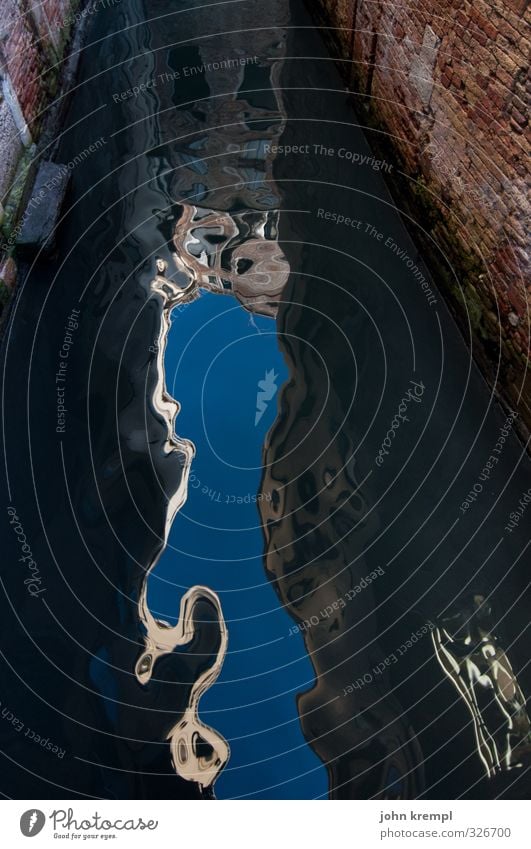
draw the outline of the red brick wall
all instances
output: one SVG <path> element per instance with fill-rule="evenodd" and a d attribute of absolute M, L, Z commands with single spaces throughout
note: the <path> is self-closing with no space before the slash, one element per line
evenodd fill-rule
<path fill-rule="evenodd" d="M 35 175 L 36 158 L 31 161 L 31 143 L 38 139 L 47 107 L 55 97 L 62 68 L 61 63 L 72 27 L 72 9 L 78 6 L 78 0 L 0 0 L 0 239 L 3 245 L 0 255 L 0 329 L 5 306 L 15 285 L 17 276 L 16 263 L 11 255 L 18 221 Z M 25 147 L 30 153 L 24 157 Z"/>
<path fill-rule="evenodd" d="M 38 116 L 47 99 L 50 79 L 46 72 L 47 67 L 57 61 L 55 46 L 63 43 L 65 38 L 63 22 L 67 19 L 72 4 L 70 0 L 0 0 L 0 27 L 4 35 L 0 48 L 2 52 L 2 66 L 9 74 L 21 108 L 32 135 L 36 135 L 38 130 Z"/>
<path fill-rule="evenodd" d="M 473 328 L 475 353 L 485 373 L 493 382 L 501 335 L 501 368 L 497 386 L 508 404 L 516 406 L 531 429 L 531 390 L 524 376 L 529 350 L 529 205 L 526 186 L 531 137 L 526 107 L 531 91 L 529 68 L 531 11 L 526 0 L 440 0 L 435 4 L 429 0 L 317 0 L 321 24 L 341 28 L 331 34 L 341 58 L 355 60 L 341 65 L 367 109 L 368 124 L 387 130 L 389 148 L 398 155 L 406 175 L 400 190 L 447 255 L 462 287 L 462 294 L 449 268 L 437 268 L 436 276 L 464 329 L 469 315 Z M 370 132 L 370 141 L 378 145 L 378 135 Z"/>

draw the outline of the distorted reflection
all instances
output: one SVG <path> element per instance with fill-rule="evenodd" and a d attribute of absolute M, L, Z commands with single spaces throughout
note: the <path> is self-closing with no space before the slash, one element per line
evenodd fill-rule
<path fill-rule="evenodd" d="M 493 612 L 490 603 L 481 595 L 475 595 L 459 609 L 442 618 L 433 635 L 436 656 L 444 672 L 453 683 L 470 712 L 473 719 L 478 752 L 488 776 L 493 776 L 497 772 L 522 766 L 521 755 L 531 752 L 531 725 L 526 709 L 526 701 L 507 655 L 493 632 Z"/>
<path fill-rule="evenodd" d="M 234 296 L 247 311 L 274 318 L 290 267 L 277 241 L 280 199 L 276 193 L 272 176 L 272 157 L 267 148 L 279 138 L 284 126 L 284 114 L 272 80 L 286 40 L 280 30 L 271 29 L 262 35 L 268 59 L 242 62 L 238 69 L 239 85 L 234 91 L 234 68 L 212 75 L 208 71 L 212 50 L 219 53 L 219 47 L 201 46 L 210 99 L 171 111 L 171 134 L 178 139 L 172 191 L 178 199 L 172 209 L 173 237 L 168 246 L 171 262 L 157 256 L 150 292 L 162 302 L 161 318 L 154 362 L 157 378 L 151 401 L 167 425 L 166 451 L 178 454 L 182 470 L 179 483 L 168 497 L 164 542 L 166 546 L 173 519 L 186 500 L 190 468 L 196 450 L 192 442 L 175 434 L 174 423 L 180 407 L 167 391 L 165 373 L 165 353 L 173 308 L 199 298 L 201 290 Z M 220 646 L 216 662 L 194 681 L 186 711 L 168 734 L 174 769 L 181 777 L 210 788 L 229 758 L 229 746 L 221 735 L 198 720 L 198 698 L 218 677 L 226 650 L 228 635 L 218 595 L 207 587 L 192 587 L 182 599 L 179 623 L 173 628 L 153 617 L 147 603 L 147 582 L 157 560 L 146 574 L 139 604 L 139 616 L 144 632 L 144 649 L 135 667 L 138 682 L 145 685 L 150 681 L 157 659 L 191 640 L 195 628 L 201 624 L 193 621 L 193 611 L 198 599 L 209 599 L 217 611 L 220 631 Z M 254 86 L 263 90 L 255 93 L 250 102 L 239 88 L 244 88 L 251 65 Z M 209 206 L 186 201 L 190 197 L 211 201 Z"/>
<path fill-rule="evenodd" d="M 185 274 L 196 287 L 220 294 L 233 294 L 247 310 L 271 317 L 276 315 L 277 305 L 289 274 L 289 265 L 276 240 L 278 216 L 278 211 L 264 212 L 249 210 L 234 214 L 182 204 L 182 216 L 175 229 L 174 244 L 175 251 L 174 256 L 177 270 Z"/>
<path fill-rule="evenodd" d="M 304 736 L 328 769 L 330 798 L 355 798 L 408 799 L 417 797 L 424 787 L 423 755 L 415 735 L 385 675 L 377 678 L 362 688 L 354 689 L 350 683 L 383 659 L 374 626 L 374 597 L 370 587 L 358 594 L 351 591 L 369 571 L 363 553 L 380 528 L 377 513 L 370 509 L 370 492 L 355 461 L 355 442 L 337 428 L 342 416 L 342 405 L 333 385 L 328 389 L 311 353 L 297 338 L 281 339 L 293 378 L 282 389 L 279 414 L 264 449 L 262 491 L 272 493 L 271 501 L 259 501 L 266 542 L 265 568 L 283 605 L 298 623 L 311 623 L 303 629 L 305 645 L 315 671 L 316 685 L 298 696 L 297 703 Z M 329 617 L 321 614 L 327 608 L 334 611 Z M 349 599 L 347 603 L 337 605 L 337 599 Z"/>
<path fill-rule="evenodd" d="M 192 684 L 188 704 L 181 719 L 172 727 L 168 734 L 173 765 L 178 775 L 187 780 L 197 782 L 203 789 L 211 787 L 228 760 L 230 753 L 229 746 L 222 736 L 199 719 L 198 708 L 200 697 L 217 679 L 221 670 L 227 649 L 228 636 L 219 598 L 211 589 L 201 586 L 191 587 L 181 599 L 179 620 L 175 626 L 154 618 L 148 608 L 146 596 L 146 583 L 144 583 L 139 606 L 140 616 L 146 630 L 144 651 L 137 662 L 135 671 L 138 681 L 144 685 L 150 682 L 157 660 L 162 657 L 171 654 L 179 647 L 190 644 L 201 621 L 193 617 L 199 602 L 208 602 L 214 609 L 220 633 L 219 647 L 214 662 L 201 672 Z"/>

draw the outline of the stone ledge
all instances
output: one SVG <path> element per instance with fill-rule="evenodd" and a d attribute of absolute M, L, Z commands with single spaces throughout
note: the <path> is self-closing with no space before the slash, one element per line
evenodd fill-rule
<path fill-rule="evenodd" d="M 22 251 L 27 252 L 41 250 L 50 251 L 54 243 L 56 228 L 69 180 L 69 172 L 65 167 L 49 161 L 44 161 L 40 165 L 23 218 L 23 226 L 15 244 Z"/>

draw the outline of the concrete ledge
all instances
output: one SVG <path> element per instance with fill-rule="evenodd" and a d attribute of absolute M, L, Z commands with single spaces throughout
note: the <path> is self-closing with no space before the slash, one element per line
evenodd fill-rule
<path fill-rule="evenodd" d="M 42 249 L 48 253 L 53 247 L 55 236 L 55 231 L 64 199 L 70 175 L 66 167 L 46 160 L 40 164 L 30 198 L 23 216 L 23 223 L 21 231 L 17 239 L 17 247 L 24 252 L 35 252 Z"/>

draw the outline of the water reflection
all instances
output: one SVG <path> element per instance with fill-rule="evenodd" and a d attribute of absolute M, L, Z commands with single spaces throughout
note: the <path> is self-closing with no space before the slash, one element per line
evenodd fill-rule
<path fill-rule="evenodd" d="M 156 661 L 165 655 L 170 655 L 179 647 L 191 643 L 197 628 L 201 626 L 201 620 L 193 617 L 201 603 L 207 602 L 214 608 L 221 639 L 217 653 L 210 666 L 200 672 L 191 687 L 188 704 L 181 719 L 168 732 L 173 765 L 178 775 L 187 780 L 196 782 L 204 790 L 211 787 L 229 759 L 229 747 L 223 737 L 199 720 L 198 707 L 201 696 L 218 678 L 226 653 L 228 640 L 227 631 L 218 596 L 208 588 L 199 586 L 193 587 L 182 597 L 178 623 L 172 627 L 166 622 L 153 618 L 147 604 L 147 589 L 144 583 L 140 603 L 141 618 L 146 630 L 145 649 L 136 666 L 136 676 L 141 684 L 146 684 L 150 681 Z"/>
<path fill-rule="evenodd" d="M 167 393 L 164 364 L 173 308 L 196 301 L 203 292 L 231 295 L 249 312 L 274 319 L 290 268 L 277 239 L 280 201 L 272 176 L 271 143 L 277 142 L 284 128 L 285 116 L 277 85 L 278 65 L 285 48 L 285 35 L 278 26 L 256 32 L 252 45 L 259 55 L 248 57 L 242 52 L 240 35 L 230 33 L 222 39 L 226 54 L 235 58 L 220 60 L 220 44 L 207 40 L 180 54 L 199 57 L 193 66 L 194 88 L 205 96 L 198 101 L 178 104 L 179 94 L 175 93 L 177 109 L 160 109 L 159 121 L 176 142 L 165 150 L 174 170 L 168 178 L 174 200 L 168 220 L 172 232 L 167 247 L 168 261 L 159 255 L 150 291 L 161 303 L 161 323 L 156 346 L 154 407 L 164 418 L 168 427 L 167 449 L 179 452 L 183 471 L 177 489 L 169 494 L 165 538 L 166 545 L 175 516 L 186 500 L 191 464 L 196 451 L 193 442 L 174 435 L 174 426 L 180 403 Z M 211 588 L 202 589 L 217 608 L 221 634 L 220 655 L 206 678 L 198 678 L 193 685 L 188 709 L 170 733 L 173 766 L 181 776 L 211 786 L 229 757 L 229 748 L 221 736 L 201 723 L 197 715 L 198 695 L 218 677 L 228 638 L 219 597 Z M 147 578 L 164 555 L 163 550 L 152 564 L 143 587 L 138 610 L 145 633 L 145 648 L 135 667 L 139 682 L 148 684 L 158 657 L 172 652 L 187 637 L 186 611 L 198 588 L 193 588 L 184 595 L 179 622 L 171 629 L 151 614 L 147 601 Z M 208 744 L 209 752 L 205 763 L 197 755 L 198 734 L 203 748 Z M 227 31 L 234 12 L 228 7 L 222 18 Z M 284 8 L 283 3 L 275 3 L 275 13 Z"/>
<path fill-rule="evenodd" d="M 487 795 L 506 774 L 509 794 L 528 759 L 529 723 L 521 695 L 529 686 L 522 635 L 529 613 L 518 600 L 523 569 L 506 569 L 521 553 L 523 523 L 494 548 L 524 487 L 519 445 L 509 438 L 491 491 L 457 524 L 457 511 L 497 441 L 502 421 L 442 305 L 429 309 L 404 262 L 385 247 L 387 235 L 420 263 L 377 173 L 360 162 L 371 155 L 337 74 L 300 4 L 274 0 L 265 7 L 257 2 L 190 6 L 153 0 L 146 21 L 141 0 L 133 0 L 91 21 L 98 43 L 81 57 L 80 86 L 57 158 L 69 162 L 86 146 L 91 124 L 109 140 L 102 152 L 72 174 L 72 203 L 59 235 L 57 263 L 37 265 L 20 293 L 6 367 L 7 397 L 19 398 L 22 373 L 29 376 L 29 403 L 5 406 L 7 456 L 15 496 L 47 582 L 46 604 L 32 605 L 18 573 L 7 571 L 3 621 L 10 635 L 8 684 L 11 712 L 67 751 L 60 761 L 3 723 L 10 760 L 2 790 L 14 798 L 63 798 L 68 795 L 125 798 L 210 797 L 215 780 L 220 795 L 325 796 L 326 763 L 332 797 L 455 798 L 489 773 Z M 409 632 L 437 616 L 481 567 L 482 597 L 493 597 L 505 617 L 503 633 L 471 603 L 438 621 L 434 645 L 428 636 L 393 665 L 388 662 Z M 69 366 L 68 428 L 63 437 L 55 433 L 54 377 L 65 318 L 77 297 L 82 318 Z M 422 404 L 393 442 L 393 453 L 378 470 L 373 461 L 417 366 L 427 389 Z M 273 157 L 277 144 L 360 151 L 357 167 L 331 155 Z M 219 462 L 210 462 L 199 388 L 220 349 L 205 398 Z M 139 97 L 110 98 L 152 78 L 158 83 Z M 179 369 L 181 351 L 197 331 L 198 344 Z M 255 504 L 264 523 L 267 582 L 262 572 L 262 536 Z M 285 379 L 276 422 L 276 387 Z M 265 471 L 258 495 L 261 442 Z M 474 749 L 472 725 L 476 728 L 482 763 Z M 21 555 L 8 540 L 12 562 Z M 358 219 L 360 229 L 337 222 Z"/>
<path fill-rule="evenodd" d="M 178 452 L 182 465 L 182 477 L 168 502 L 165 545 L 176 514 L 186 501 L 190 470 L 195 451 L 194 443 L 176 436 L 174 427 L 180 404 L 170 396 L 166 387 L 165 360 L 172 309 L 197 299 L 201 289 L 218 294 L 233 294 L 248 311 L 271 317 L 276 314 L 277 305 L 289 273 L 289 266 L 276 240 L 278 212 L 248 211 L 233 215 L 183 204 L 174 235 L 172 257 L 175 266 L 168 274 L 168 264 L 160 257 L 156 259 L 156 275 L 151 284 L 152 293 L 161 301 L 161 320 L 154 366 L 157 375 L 152 400 L 154 407 L 166 422 L 168 434 L 165 450 Z M 229 758 L 229 747 L 223 737 L 198 719 L 198 703 L 201 695 L 218 678 L 226 651 L 228 636 L 218 595 L 210 588 L 193 587 L 183 596 L 179 621 L 173 628 L 151 614 L 147 601 L 147 581 L 161 554 L 148 571 L 139 599 L 139 616 L 143 627 L 145 648 L 136 665 L 136 676 L 142 685 L 149 683 L 158 658 L 173 653 L 177 647 L 189 642 L 202 623 L 193 621 L 193 612 L 199 599 L 208 599 L 217 609 L 221 639 L 218 655 L 213 665 L 192 683 L 189 703 L 183 716 L 168 734 L 174 767 L 180 776 L 205 788 L 211 787 Z"/>
<path fill-rule="evenodd" d="M 388 673 L 361 686 L 352 683 L 364 678 L 369 670 L 385 659 L 376 642 L 373 587 L 365 579 L 370 569 L 363 553 L 381 526 L 376 512 L 372 510 L 368 471 L 358 467 L 355 457 L 356 436 L 342 428 L 346 412 L 333 384 L 329 386 L 325 369 L 295 333 L 280 336 L 292 376 L 281 392 L 279 415 L 273 427 L 264 450 L 262 492 L 271 492 L 271 501 L 260 501 L 266 543 L 265 568 L 281 601 L 300 626 L 317 677 L 314 687 L 298 696 L 298 708 L 305 737 L 328 769 L 331 798 L 414 798 L 423 790 L 423 759 L 421 749 L 397 698 L 392 693 Z M 297 327 L 303 311 L 292 308 L 282 315 L 282 329 Z"/>
<path fill-rule="evenodd" d="M 231 214 L 181 203 L 181 215 L 176 226 L 173 242 L 176 269 L 195 286 L 215 293 L 234 295 L 247 310 L 271 317 L 276 315 L 277 305 L 289 274 L 289 265 L 277 241 L 279 211 L 262 212 L 251 210 Z"/>
<path fill-rule="evenodd" d="M 474 724 L 478 752 L 488 776 L 492 777 L 498 772 L 524 766 L 523 760 L 527 760 L 531 751 L 531 726 L 526 707 L 526 701 L 507 655 L 493 632 L 494 617 L 491 605 L 482 595 L 476 595 L 442 617 L 439 626 L 433 631 L 433 640 L 437 658 L 444 672 L 456 688 L 471 714 Z"/>

